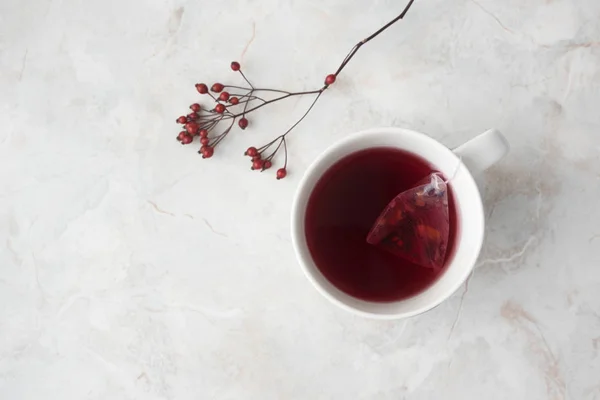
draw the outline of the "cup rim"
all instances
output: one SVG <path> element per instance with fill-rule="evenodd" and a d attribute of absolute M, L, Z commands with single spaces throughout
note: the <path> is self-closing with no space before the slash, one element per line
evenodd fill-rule
<path fill-rule="evenodd" d="M 386 134 L 401 133 L 420 137 L 450 154 L 459 162 L 461 161 L 453 152 L 440 142 L 422 133 L 409 129 L 393 127 L 383 127 L 379 128 L 373 128 L 356 132 L 343 139 L 336 142 L 330 146 L 315 159 L 306 170 L 297 187 L 293 200 L 291 216 L 291 236 L 296 257 L 304 274 L 320 294 L 339 307 L 356 315 L 376 319 L 390 320 L 410 317 L 421 314 L 436 307 L 458 290 L 472 272 L 483 245 L 485 220 L 481 196 L 476 182 L 471 173 L 463 163 L 461 173 L 467 181 L 467 184 L 474 187 L 476 197 L 474 201 L 477 207 L 469 208 L 469 214 L 476 213 L 475 220 L 479 220 L 479 225 L 474 227 L 476 231 L 480 232 L 478 240 L 473 245 L 469 246 L 472 250 L 469 259 L 470 266 L 446 291 L 436 296 L 435 300 L 409 311 L 390 313 L 378 313 L 362 310 L 349 305 L 332 294 L 317 280 L 312 269 L 308 267 L 306 258 L 313 259 L 308 249 L 306 249 L 307 255 L 302 252 L 300 240 L 298 236 L 300 220 L 299 215 L 304 216 L 305 209 L 301 209 L 301 198 L 305 191 L 313 189 L 312 182 L 316 183 L 322 174 L 318 175 L 315 182 L 313 176 L 322 163 L 328 160 L 329 156 L 338 149 L 359 139 L 364 136 L 375 133 Z M 383 303 L 363 301 L 370 304 L 393 304 L 407 301 L 411 298 L 388 303 Z M 364 149 L 370 147 L 365 145 Z M 422 292 L 428 291 L 430 287 Z"/>

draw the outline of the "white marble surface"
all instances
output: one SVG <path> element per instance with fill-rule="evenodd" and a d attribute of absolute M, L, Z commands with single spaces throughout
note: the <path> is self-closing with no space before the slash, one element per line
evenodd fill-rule
<path fill-rule="evenodd" d="M 600 399 L 600 48 L 599 0 L 428 0 L 417 0 L 405 20 L 362 49 L 290 140 L 290 177 L 278 183 L 271 175 L 250 172 L 242 149 L 276 136 L 306 104 L 295 100 L 256 115 L 251 129 L 231 135 L 212 161 L 202 161 L 192 147 L 183 148 L 175 142 L 174 118 L 197 98 L 192 85 L 198 81 L 238 80 L 227 68 L 231 59 L 241 60 L 249 76 L 262 85 L 301 90 L 320 85 L 325 74 L 334 70 L 352 45 L 401 11 L 404 1 L 160 1 L 140 2 L 53 0 L 2 0 L 0 12 L 0 398 L 5 399 L 529 399 Z M 467 285 L 436 310 L 404 322 L 381 322 L 361 319 L 333 307 L 308 284 L 297 265 L 290 245 L 289 220 L 291 198 L 304 168 L 327 146 L 353 131 L 382 124 L 420 129 L 452 147 L 493 125 L 505 132 L 513 147 L 511 155 L 485 176 L 484 198 L 489 211 L 488 235 L 479 265 Z"/>

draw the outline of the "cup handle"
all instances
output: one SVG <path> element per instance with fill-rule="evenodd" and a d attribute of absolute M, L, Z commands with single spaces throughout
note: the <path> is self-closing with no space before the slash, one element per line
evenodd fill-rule
<path fill-rule="evenodd" d="M 508 152 L 510 148 L 508 141 L 502 133 L 495 129 L 491 129 L 466 142 L 453 150 L 456 155 L 459 156 L 472 175 L 478 175 L 502 159 Z"/>

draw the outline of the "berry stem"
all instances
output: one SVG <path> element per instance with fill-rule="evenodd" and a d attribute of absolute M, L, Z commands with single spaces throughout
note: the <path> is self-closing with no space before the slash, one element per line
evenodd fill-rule
<path fill-rule="evenodd" d="M 285 158 L 284 159 L 284 164 L 283 169 L 285 170 L 287 166 L 288 157 L 287 148 L 286 138 L 284 136 L 283 140 L 284 150 L 284 154 Z"/>
<path fill-rule="evenodd" d="M 218 98 L 216 98 L 210 91 L 206 93 L 216 102 L 218 102 Z"/>
<path fill-rule="evenodd" d="M 236 117 L 247 114 L 258 109 L 264 106 L 290 97 L 309 94 L 319 94 L 318 98 L 323 91 L 324 91 L 326 87 L 316 90 L 311 91 L 297 92 L 289 93 L 283 96 L 278 97 L 267 101 L 248 110 L 244 109 L 242 113 L 234 115 Z"/>
<path fill-rule="evenodd" d="M 282 136 L 283 138 L 293 130 L 308 114 L 314 106 L 324 91 L 320 91 L 313 101 L 309 108 L 307 110 L 302 117 L 287 130 Z"/>
<path fill-rule="evenodd" d="M 249 101 L 246 101 L 243 108 L 242 117 L 245 117 L 247 108 L 249 104 Z M 255 90 L 251 90 L 249 93 L 249 97 L 251 97 L 254 91 Z M 263 101 L 262 105 L 266 104 L 266 101 Z"/>
<path fill-rule="evenodd" d="M 231 124 L 226 128 L 224 132 L 215 137 L 213 142 L 209 145 L 213 148 L 215 148 L 228 134 L 233 126 L 235 119 L 232 118 L 231 120 Z"/>
<path fill-rule="evenodd" d="M 412 5 L 415 0 L 410 0 L 402 12 L 395 18 L 386 24 L 378 30 L 371 35 L 361 41 L 354 46 L 350 51 L 334 74 L 336 76 L 342 71 L 347 64 L 354 56 L 362 46 L 376 37 L 398 21 L 404 18 L 404 17 Z"/>
<path fill-rule="evenodd" d="M 239 69 L 239 72 L 243 78 L 248 84 L 253 90 L 254 88 L 254 86 L 252 84 L 247 78 L 241 69 Z"/>
<path fill-rule="evenodd" d="M 250 96 L 249 94 L 243 94 L 245 95 L 239 94 L 232 94 L 233 97 L 238 97 L 238 104 L 242 104 L 244 101 L 241 100 L 245 99 L 245 101 L 258 100 L 264 102 L 266 102 L 266 100 L 260 97 L 254 95 Z"/>

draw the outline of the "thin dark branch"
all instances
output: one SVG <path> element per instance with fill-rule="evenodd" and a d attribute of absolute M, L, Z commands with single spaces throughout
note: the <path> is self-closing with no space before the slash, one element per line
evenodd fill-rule
<path fill-rule="evenodd" d="M 301 118 L 281 136 L 285 138 L 286 135 L 291 131 L 304 119 L 314 106 L 322 94 L 323 92 L 321 91 L 315 98 L 313 102 Z"/>
<path fill-rule="evenodd" d="M 284 164 L 283 168 L 285 169 L 287 166 L 288 157 L 287 146 L 286 139 L 284 136 L 283 140 L 284 148 L 284 153 L 285 157 L 284 160 Z"/>
<path fill-rule="evenodd" d="M 224 85 L 224 89 L 227 88 L 231 88 L 243 90 L 250 91 L 254 89 L 252 88 L 248 88 L 239 86 L 229 85 Z"/>
<path fill-rule="evenodd" d="M 238 104 L 242 103 L 242 101 L 240 100 L 247 99 L 247 101 L 255 100 L 266 101 L 266 100 L 258 96 L 252 95 L 253 96 L 249 96 L 249 94 L 231 94 L 232 97 L 238 97 L 239 102 Z"/>
<path fill-rule="evenodd" d="M 250 82 L 240 68 L 239 72 L 244 79 L 250 86 L 253 90 L 254 88 L 254 87 L 251 82 Z"/>
<path fill-rule="evenodd" d="M 235 119 L 232 119 L 232 121 L 229 127 L 222 133 L 215 138 L 216 139 L 213 143 L 209 144 L 214 148 L 225 138 L 232 128 L 235 121 Z"/>
<path fill-rule="evenodd" d="M 249 102 L 245 102 L 242 114 L 243 117 L 245 117 L 246 111 L 249 104 Z M 249 93 L 249 95 L 252 95 L 253 94 L 253 90 L 252 89 Z"/>
<path fill-rule="evenodd" d="M 270 155 L 266 157 L 266 160 L 272 160 L 272 159 L 278 151 L 281 146 L 283 143 L 285 139 L 282 135 L 280 142 L 275 149 Z"/>
<path fill-rule="evenodd" d="M 239 103 L 237 104 L 241 104 L 255 100 L 257 100 L 263 102 L 263 103 L 267 101 L 267 100 L 264 99 L 256 96 L 253 96 L 245 100 L 237 102 Z"/>
<path fill-rule="evenodd" d="M 280 135 L 278 136 L 270 142 L 257 149 L 260 154 L 266 150 L 278 140 L 282 138 L 283 136 L 284 135 Z"/>
<path fill-rule="evenodd" d="M 253 91 L 255 92 L 259 91 L 272 92 L 283 93 L 288 94 L 291 92 L 287 91 L 275 89 L 259 88 L 253 88 L 255 87 L 248 88 L 239 86 L 231 85 L 225 85 L 224 88 L 231 88 L 249 91 Z"/>
<path fill-rule="evenodd" d="M 374 33 L 358 43 L 353 47 L 335 73 L 336 76 L 341 72 L 346 65 L 354 56 L 361 46 L 372 40 L 399 20 L 403 19 L 406 14 L 412 5 L 415 0 L 410 0 L 409 2 L 402 12 L 395 18 L 386 24 Z"/>
<path fill-rule="evenodd" d="M 291 93 L 291 92 L 283 90 L 275 89 L 274 89 L 259 88 L 255 89 L 255 92 L 259 91 L 272 92 L 288 94 Z"/>
<path fill-rule="evenodd" d="M 261 104 L 246 111 L 246 110 L 241 114 L 234 115 L 237 116 L 254 111 L 264 106 L 290 97 L 309 94 L 317 94 L 318 92 L 319 96 L 323 92 L 324 88 L 320 88 L 322 89 L 316 90 L 303 92 L 299 92 L 291 93 L 285 95 L 274 99 L 269 100 Z"/>
<path fill-rule="evenodd" d="M 210 91 L 208 92 L 207 92 L 210 96 L 215 102 L 218 102 L 218 100 Z"/>

